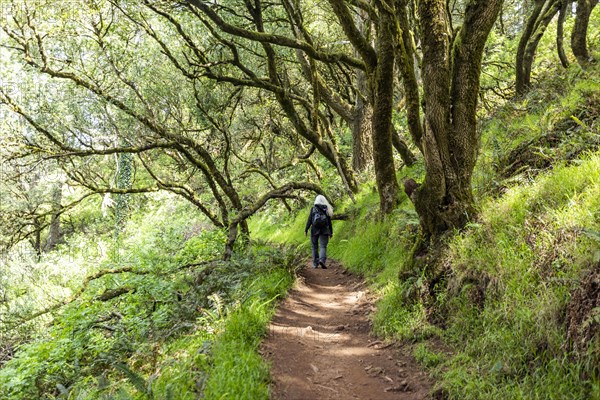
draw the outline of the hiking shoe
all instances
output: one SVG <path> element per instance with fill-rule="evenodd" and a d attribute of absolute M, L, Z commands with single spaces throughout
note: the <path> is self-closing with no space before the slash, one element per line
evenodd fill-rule
<path fill-rule="evenodd" d="M 327 269 L 326 264 L 320 261 L 319 260 L 319 265 L 320 265 L 322 269 Z"/>

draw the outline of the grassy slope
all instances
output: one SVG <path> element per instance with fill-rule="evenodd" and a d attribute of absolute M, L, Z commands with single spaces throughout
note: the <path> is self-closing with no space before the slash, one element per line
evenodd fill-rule
<path fill-rule="evenodd" d="M 345 204 L 341 207 L 356 210 L 352 221 L 334 221 L 335 234 L 330 246 L 331 255 L 340 260 L 351 270 L 367 276 L 381 297 L 374 320 L 374 330 L 381 335 L 415 342 L 414 355 L 438 378 L 440 391 L 455 399 L 579 399 L 600 398 L 598 370 L 600 351 L 597 335 L 584 354 L 571 353 L 567 337 L 566 311 L 573 292 L 588 272 L 598 266 L 600 219 L 600 152 L 581 151 L 588 146 L 596 146 L 600 137 L 600 125 L 595 117 L 600 112 L 593 98 L 600 93 L 600 86 L 593 74 L 574 83 L 570 90 L 549 103 L 513 105 L 487 124 L 483 139 L 484 149 L 476 173 L 480 211 L 479 218 L 462 232 L 451 235 L 443 262 L 448 268 L 448 278 L 437 292 L 434 308 L 445 317 L 444 329 L 427 323 L 425 307 L 417 300 L 423 289 L 423 276 L 404 270 L 417 219 L 405 198 L 396 214 L 386 221 L 376 221 L 377 196 L 368 190 L 360 194 L 356 205 Z M 524 168 L 507 178 L 501 178 L 498 166 L 521 142 L 538 139 L 536 151 L 555 165 L 542 172 Z M 310 247 L 303 234 L 307 208 L 284 224 L 265 218 L 254 221 L 254 226 L 272 241 L 301 243 L 308 256 Z M 544 148 L 544 135 L 551 131 L 560 132 L 559 138 Z M 598 328 L 598 314 L 596 308 L 583 324 Z M 558 161 L 573 154 L 578 157 L 570 162 Z M 531 112 L 519 111 L 520 105 Z"/>

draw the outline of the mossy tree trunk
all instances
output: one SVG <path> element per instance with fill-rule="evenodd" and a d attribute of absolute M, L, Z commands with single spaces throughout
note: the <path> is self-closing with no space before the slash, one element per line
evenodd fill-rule
<path fill-rule="evenodd" d="M 531 76 L 533 63 L 539 43 L 551 21 L 560 9 L 560 2 L 555 0 L 550 0 L 547 4 L 540 16 L 535 31 L 528 42 L 525 50 L 523 68 L 521 72 L 524 79 L 523 86 L 525 90 L 531 86 Z"/>
<path fill-rule="evenodd" d="M 379 17 L 379 26 L 377 32 L 377 56 L 378 62 L 376 68 L 373 82 L 374 104 L 372 123 L 373 129 L 373 155 L 377 186 L 379 193 L 381 213 L 386 214 L 391 213 L 398 203 L 398 196 L 399 188 L 395 173 L 392 142 L 392 114 L 394 87 L 394 75 L 395 50 L 393 33 L 395 21 L 394 16 L 382 8 Z"/>
<path fill-rule="evenodd" d="M 392 127 L 392 141 L 393 147 L 397 150 L 400 155 L 402 160 L 406 166 L 412 166 L 417 160 L 416 156 L 412 152 L 408 146 L 407 142 L 403 139 L 397 131 Z"/>
<path fill-rule="evenodd" d="M 358 27 L 346 2 L 342 0 L 328 0 L 337 16 L 346 36 L 365 64 L 365 75 L 367 79 L 367 90 L 369 97 L 369 103 L 373 105 L 372 126 L 372 150 L 376 180 L 380 201 L 380 209 L 383 214 L 390 214 L 397 204 L 399 187 L 395 174 L 392 143 L 392 111 L 394 87 L 394 75 L 395 47 L 393 31 L 395 22 L 393 12 L 382 2 L 376 2 L 376 9 L 378 16 L 376 23 L 377 36 L 375 49 L 369 39 Z"/>
<path fill-rule="evenodd" d="M 451 20 L 444 0 L 424 0 L 419 3 L 419 13 L 421 37 L 425 110 L 425 121 L 421 146 L 425 161 L 426 175 L 424 183 L 411 194 L 426 238 L 434 237 L 450 229 L 463 227 L 473 215 L 474 209 L 471 180 L 477 156 L 479 140 L 476 125 L 476 111 L 479 89 L 481 64 L 484 47 L 490 31 L 500 11 L 502 0 L 472 1 L 467 5 L 463 25 L 454 37 L 452 33 Z"/>
<path fill-rule="evenodd" d="M 570 0 L 562 0 L 559 13 L 559 17 L 557 23 L 557 51 L 561 64 L 564 68 L 568 68 L 570 64 L 565 51 L 564 46 L 564 23 L 566 18 L 568 14 L 568 6 L 573 2 Z"/>
<path fill-rule="evenodd" d="M 355 171 L 362 172 L 373 166 L 372 122 L 373 114 L 373 106 L 369 101 L 370 97 L 367 74 L 362 70 L 356 70 L 356 96 L 352 115 L 351 126 L 353 143 L 352 154 L 353 167 Z M 366 12 L 360 10 L 355 17 L 357 27 L 367 40 L 372 36 L 372 24 Z"/>
<path fill-rule="evenodd" d="M 402 79 L 403 88 L 405 93 L 408 128 L 410 134 L 415 145 L 422 151 L 421 142 L 423 134 L 423 128 L 421 120 L 421 109 L 419 87 L 415 65 L 415 59 L 414 40 L 409 22 L 409 16 L 407 8 L 408 0 L 396 0 L 397 26 L 398 31 L 395 34 L 398 41 L 397 50 L 397 63 Z"/>
<path fill-rule="evenodd" d="M 366 74 L 362 71 L 357 72 L 357 95 L 354 109 L 352 125 L 352 155 L 353 169 L 358 172 L 366 171 L 373 163 L 372 140 L 372 126 L 371 122 L 373 118 L 373 108 L 367 100 L 366 96 L 368 92 Z"/>
<path fill-rule="evenodd" d="M 598 0 L 578 0 L 577 3 L 576 18 L 571 37 L 571 44 L 572 50 L 579 64 L 584 68 L 586 68 L 592 60 L 587 45 L 587 34 L 591 13 L 598 3 Z"/>
<path fill-rule="evenodd" d="M 536 0 L 533 8 L 519 42 L 516 58 L 516 92 L 518 96 L 526 95 L 531 83 L 531 75 L 532 67 L 538 45 L 552 19 L 561 8 L 561 0 Z"/>

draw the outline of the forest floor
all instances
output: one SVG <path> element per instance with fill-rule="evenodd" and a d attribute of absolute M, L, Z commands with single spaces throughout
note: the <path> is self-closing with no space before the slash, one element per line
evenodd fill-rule
<path fill-rule="evenodd" d="M 261 349 L 264 357 L 271 363 L 272 389 L 272 400 L 283 400 L 334 399 L 338 400 L 353 399 L 369 400 L 404 399 L 408 400 L 425 399 L 431 391 L 432 383 L 425 372 L 420 369 L 412 356 L 406 354 L 409 350 L 400 344 L 383 342 L 370 335 L 371 325 L 369 316 L 374 310 L 373 299 L 366 290 L 363 282 L 347 272 L 337 263 L 330 262 L 327 269 L 313 269 L 309 264 L 301 271 L 299 279 L 287 298 L 281 304 L 269 327 L 268 334 Z"/>

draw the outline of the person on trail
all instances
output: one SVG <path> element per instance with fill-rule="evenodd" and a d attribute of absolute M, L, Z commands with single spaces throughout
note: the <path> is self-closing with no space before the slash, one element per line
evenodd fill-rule
<path fill-rule="evenodd" d="M 323 195 L 318 195 L 315 200 L 306 224 L 305 231 L 305 237 L 310 227 L 311 232 L 311 236 L 313 263 L 313 268 L 321 267 L 326 270 L 326 252 L 329 238 L 333 236 L 333 231 L 331 219 L 333 216 L 333 208 Z"/>

